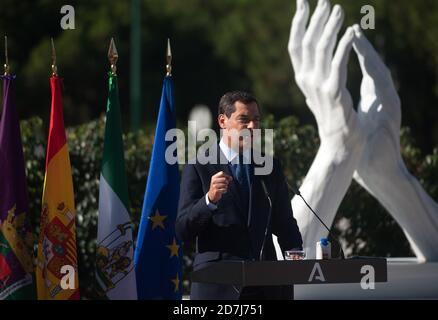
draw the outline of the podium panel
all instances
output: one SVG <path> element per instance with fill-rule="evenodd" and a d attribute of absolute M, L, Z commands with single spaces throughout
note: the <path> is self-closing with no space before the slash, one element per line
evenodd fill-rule
<path fill-rule="evenodd" d="M 359 283 L 365 279 L 375 282 L 387 282 L 387 262 L 385 258 L 366 258 L 368 259 L 322 260 L 252 261 L 241 261 L 225 260 L 213 263 L 203 268 L 192 273 L 192 281 L 197 282 L 217 284 L 226 284 L 242 286 L 268 286 L 302 284 Z"/>

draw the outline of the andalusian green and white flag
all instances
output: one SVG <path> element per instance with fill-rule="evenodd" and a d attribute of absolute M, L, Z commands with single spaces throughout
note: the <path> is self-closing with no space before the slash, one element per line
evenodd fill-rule
<path fill-rule="evenodd" d="M 96 274 L 97 286 L 103 298 L 114 299 L 137 299 L 136 281 L 135 277 L 133 257 L 134 252 L 131 221 L 128 210 L 129 206 L 128 188 L 125 170 L 124 154 L 121 125 L 121 120 L 118 91 L 117 76 L 109 72 L 109 93 L 107 105 L 105 134 L 102 166 L 100 178 L 97 252 L 96 263 Z"/>

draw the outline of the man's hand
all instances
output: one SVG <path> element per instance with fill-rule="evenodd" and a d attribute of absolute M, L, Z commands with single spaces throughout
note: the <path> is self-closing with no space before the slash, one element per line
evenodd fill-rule
<path fill-rule="evenodd" d="M 208 197 L 209 201 L 215 204 L 221 199 L 223 194 L 227 192 L 228 186 L 230 182 L 231 182 L 233 178 L 222 171 L 221 171 L 213 175 L 211 179 L 210 188 L 208 192 Z"/>

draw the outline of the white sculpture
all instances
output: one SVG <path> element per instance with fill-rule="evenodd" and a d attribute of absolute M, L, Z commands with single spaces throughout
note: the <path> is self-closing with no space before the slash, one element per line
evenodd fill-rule
<path fill-rule="evenodd" d="M 438 204 L 430 198 L 415 178 L 407 170 L 401 157 L 399 140 L 401 117 L 400 102 L 389 71 L 357 25 L 348 28 L 340 40 L 334 53 L 338 33 L 343 21 L 343 9 L 336 4 L 330 14 L 330 4 L 328 0 L 319 0 L 308 27 L 309 7 L 307 0 L 297 0 L 297 10 L 293 19 L 288 48 L 295 74 L 295 80 L 305 96 L 307 104 L 316 118 L 321 144 L 313 163 L 300 188 L 302 195 L 328 225 L 332 224 L 339 206 L 350 184 L 353 177 L 384 206 L 403 229 L 418 259 L 434 261 L 438 260 Z M 327 232 L 297 196 L 292 201 L 293 210 L 303 236 L 304 245 L 309 258 L 315 258 L 315 244 L 322 236 L 327 236 Z M 347 64 L 352 45 L 358 56 L 363 75 L 360 104 L 357 113 L 353 108 L 352 99 L 346 87 L 347 75 Z"/>

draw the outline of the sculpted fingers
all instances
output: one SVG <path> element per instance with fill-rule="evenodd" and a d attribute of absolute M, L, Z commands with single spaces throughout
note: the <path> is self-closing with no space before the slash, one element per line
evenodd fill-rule
<path fill-rule="evenodd" d="M 400 106 L 399 98 L 394 86 L 390 72 L 374 48 L 365 36 L 358 25 L 353 26 L 355 36 L 353 45 L 354 49 L 357 54 L 362 72 L 363 76 L 372 78 L 375 83 L 376 89 L 386 93 L 387 97 L 392 99 L 391 103 Z"/>
<path fill-rule="evenodd" d="M 318 43 L 316 49 L 315 61 L 316 75 L 319 78 L 325 79 L 329 76 L 331 63 L 333 56 L 334 48 L 336 44 L 337 36 L 342 25 L 344 18 L 344 14 L 343 10 L 340 5 L 335 5 L 332 11 L 329 19 L 325 27 L 319 42 Z"/>
<path fill-rule="evenodd" d="M 348 27 L 346 31 L 343 36 L 339 42 L 337 49 L 331 64 L 330 79 L 336 89 L 335 91 L 340 91 L 346 89 L 347 73 L 347 67 L 349 56 L 351 51 L 354 34 L 352 27 Z"/>
<path fill-rule="evenodd" d="M 358 57 L 361 68 L 364 75 L 366 74 L 374 78 L 381 78 L 384 74 L 386 78 L 389 72 L 385 64 L 381 61 L 380 57 L 368 40 L 363 34 L 358 24 L 353 26 L 355 37 L 353 45 Z"/>
<path fill-rule="evenodd" d="M 309 24 L 309 26 L 305 34 L 303 41 L 303 69 L 306 71 L 313 70 L 314 66 L 315 54 L 315 47 L 319 40 L 330 13 L 330 5 L 328 0 L 319 0 L 317 6 Z"/>
<path fill-rule="evenodd" d="M 307 0 L 297 0 L 296 12 L 293 18 L 291 28 L 288 46 L 289 53 L 293 67 L 296 73 L 298 73 L 302 64 L 302 43 L 304 36 L 309 15 L 309 5 Z"/>

